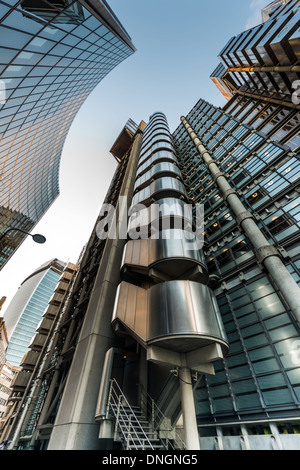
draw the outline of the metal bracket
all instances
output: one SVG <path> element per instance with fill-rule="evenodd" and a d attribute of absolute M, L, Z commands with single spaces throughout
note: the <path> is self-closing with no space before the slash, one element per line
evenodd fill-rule
<path fill-rule="evenodd" d="M 211 165 L 209 164 L 216 163 L 215 160 L 211 158 L 212 159 L 207 160 L 205 163 L 207 166 L 208 167 Z"/>
<path fill-rule="evenodd" d="M 223 176 L 224 178 L 224 173 L 220 171 L 218 172 L 214 175 L 214 181 L 216 182 L 218 178 Z"/>
<path fill-rule="evenodd" d="M 275 256 L 280 257 L 280 254 L 276 247 L 271 245 L 266 245 L 256 250 L 255 251 L 256 257 L 259 265 L 263 270 L 264 266 L 264 262 L 268 257 Z"/>
<path fill-rule="evenodd" d="M 237 217 L 236 216 L 237 224 L 240 226 L 243 221 L 250 218 L 253 219 L 254 219 L 254 216 L 248 211 L 243 211 L 245 212 L 241 212 Z"/>
<path fill-rule="evenodd" d="M 223 193 L 223 197 L 227 202 L 227 199 L 230 195 L 235 194 L 235 195 L 237 194 L 235 190 L 234 189 L 230 189 L 226 191 Z"/>

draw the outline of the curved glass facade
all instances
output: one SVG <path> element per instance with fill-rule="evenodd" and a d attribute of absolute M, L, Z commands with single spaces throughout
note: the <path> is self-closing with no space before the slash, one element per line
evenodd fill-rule
<path fill-rule="evenodd" d="M 64 263 L 53 260 L 40 267 L 24 281 L 17 292 L 6 310 L 4 317 L 8 332 L 9 342 L 6 354 L 6 359 L 11 365 L 19 366 L 23 357 L 29 350 L 30 342 L 36 331 L 36 329 L 48 304 L 64 268 Z"/>
<path fill-rule="evenodd" d="M 127 33 L 104 2 L 81 3 L 80 1 L 62 0 L 55 3 L 41 0 L 24 0 L 20 2 L 10 2 L 0 1 L 0 110 L 1 114 L 0 135 L 0 177 L 1 181 L 0 202 L 0 233 L 4 233 L 8 227 L 19 228 L 28 231 L 32 228 L 59 194 L 59 168 L 62 149 L 68 131 L 77 112 L 89 94 L 108 73 L 135 50 Z M 23 238 L 21 233 L 11 231 L 4 241 L 0 261 L 0 268 L 12 254 Z"/>

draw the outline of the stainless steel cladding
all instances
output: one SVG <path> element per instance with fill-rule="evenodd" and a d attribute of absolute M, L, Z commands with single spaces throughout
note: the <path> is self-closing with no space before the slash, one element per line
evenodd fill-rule
<path fill-rule="evenodd" d="M 166 119 L 162 113 L 156 113 L 151 116 L 149 124 L 145 128 L 128 224 L 128 240 L 124 249 L 121 270 L 121 284 L 119 285 L 112 322 L 115 332 L 132 335 L 147 351 L 148 359 L 176 365 L 183 362 L 197 368 L 205 362 L 205 357 L 209 357 L 209 363 L 224 356 L 228 350 L 228 343 L 214 295 L 207 286 L 209 277 L 200 244 L 195 242 L 197 230 L 201 225 L 188 198 L 176 157 Z M 160 354 L 161 349 L 167 353 Z M 192 361 L 187 357 L 193 355 Z"/>
<path fill-rule="evenodd" d="M 228 347 L 226 334 L 222 325 L 220 314 L 212 293 L 205 285 L 197 282 L 176 280 L 156 284 L 149 289 L 145 289 L 123 281 L 119 286 L 117 295 L 113 320 L 113 324 L 119 321 L 127 329 L 146 347 L 152 345 L 168 349 L 175 352 L 186 353 L 203 348 L 216 342 L 221 346 L 224 356 L 227 352 Z M 199 354 L 199 364 L 203 361 Z"/>
<path fill-rule="evenodd" d="M 195 248 L 190 232 L 178 229 L 164 230 L 160 233 L 158 238 L 151 238 L 132 240 L 128 241 L 125 247 L 121 271 L 124 277 L 129 270 L 131 272 L 137 270 L 147 275 L 151 275 L 151 270 L 156 269 L 155 277 L 162 280 L 179 279 L 189 279 L 197 280 L 205 285 L 208 281 L 208 273 L 203 256 L 202 251 Z"/>

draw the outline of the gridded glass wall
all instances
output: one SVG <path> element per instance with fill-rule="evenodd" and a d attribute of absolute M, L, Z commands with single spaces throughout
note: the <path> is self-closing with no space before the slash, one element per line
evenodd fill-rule
<path fill-rule="evenodd" d="M 216 375 L 205 379 L 202 383 L 196 395 L 197 399 L 197 410 L 200 420 L 206 419 L 211 420 L 211 413 L 220 419 L 228 418 L 228 414 L 237 419 L 249 417 L 257 418 L 257 413 L 263 418 L 269 416 L 280 418 L 285 417 L 285 411 L 294 411 L 295 416 L 299 413 L 300 391 L 300 374 L 299 353 L 300 337 L 298 329 L 291 319 L 282 300 L 268 277 L 260 275 L 221 294 L 217 297 L 225 327 L 230 343 L 230 352 L 225 361 L 220 361 L 216 369 Z"/>
<path fill-rule="evenodd" d="M 216 364 L 216 375 L 203 378 L 196 392 L 198 423 L 225 423 L 231 421 L 253 420 L 270 418 L 281 419 L 299 416 L 300 400 L 300 334 L 299 327 L 270 277 L 257 262 L 250 242 L 242 231 L 184 128 L 182 124 L 175 131 L 173 136 L 179 162 L 190 199 L 205 206 L 205 253 L 210 275 L 214 274 L 212 287 L 216 295 L 230 344 L 229 356 Z M 272 245 L 276 245 L 281 252 L 287 268 L 300 284 L 299 216 L 300 211 L 298 187 L 300 174 L 299 156 L 297 152 L 291 153 L 289 148 L 275 141 L 268 140 L 266 136 L 226 112 L 200 100 L 186 117 L 188 121 L 228 179 L 232 187 L 237 190 L 242 202 L 255 217 L 258 225 Z"/>
<path fill-rule="evenodd" d="M 25 230 L 31 228 L 40 218 L 59 193 L 58 177 L 61 152 L 67 134 L 74 117 L 87 97 L 99 82 L 117 65 L 135 51 L 128 35 L 107 8 L 101 4 L 95 11 L 85 3 L 85 7 L 79 1 L 63 0 L 54 3 L 46 0 L 22 0 L 9 2 L 0 1 L 0 111 L 1 115 L 0 132 L 0 174 L 1 180 L 0 203 L 0 232 L 4 233 L 7 226 L 22 226 L 22 218 L 27 222 Z M 20 234 L 10 233 L 10 251 L 1 251 L 0 267 L 20 241 Z M 15 243 L 11 242 L 15 236 Z"/>

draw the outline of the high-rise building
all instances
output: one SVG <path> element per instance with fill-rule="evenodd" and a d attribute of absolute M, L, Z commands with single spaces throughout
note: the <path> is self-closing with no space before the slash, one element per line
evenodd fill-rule
<path fill-rule="evenodd" d="M 31 418 L 27 428 L 29 433 L 35 427 L 36 420 L 39 415 L 41 407 L 46 390 L 46 381 L 37 379 L 43 369 L 50 367 L 54 357 L 49 353 L 54 351 L 57 346 L 56 340 L 58 331 L 61 325 L 59 312 L 64 303 L 67 296 L 72 285 L 72 280 L 76 274 L 77 266 L 69 262 L 64 266 L 56 260 L 51 266 L 56 266 L 55 271 L 58 275 L 60 271 L 58 282 L 56 278 L 56 286 L 49 300 L 49 276 L 47 284 L 44 281 L 44 294 L 46 294 L 49 301 L 41 316 L 41 310 L 38 315 L 39 321 L 35 329 L 31 323 L 33 337 L 28 348 L 24 349 L 25 353 L 20 362 L 20 367 L 14 366 L 6 362 L 4 366 L 6 373 L 2 373 L 2 384 L 4 388 L 0 389 L 3 393 L 3 409 L 1 414 L 0 427 L 0 441 L 8 445 L 8 438 L 10 434 L 11 425 L 16 415 L 21 410 L 26 411 L 29 403 L 23 399 L 26 397 L 25 391 L 30 384 L 31 377 L 34 377 L 34 386 L 30 388 L 30 393 L 34 393 L 36 397 L 31 404 L 30 412 Z M 36 325 L 38 307 L 45 307 L 45 298 L 41 300 L 41 295 L 35 296 L 36 310 L 33 320 Z M 44 278 L 48 275 L 44 273 Z"/>
<path fill-rule="evenodd" d="M 66 264 L 56 259 L 54 259 L 41 266 L 23 281 L 17 292 L 8 306 L 4 316 L 9 342 L 6 353 L 6 360 L 12 365 L 19 366 L 24 355 L 29 349 L 30 343 L 35 333 L 37 327 L 48 304 L 50 297 L 52 296 L 65 265 Z"/>
<path fill-rule="evenodd" d="M 100 81 L 115 67 L 135 51 L 129 36 L 106 2 L 93 0 L 87 3 L 82 1 L 62 0 L 55 2 L 44 0 L 24 0 L 20 2 L 0 1 L 0 106 L 1 114 L 0 137 L 0 235 L 12 228 L 1 242 L 0 270 L 23 240 L 25 235 L 20 230 L 27 232 L 32 229 L 59 194 L 59 170 L 61 154 L 66 136 L 77 112 L 87 97 Z"/>
<path fill-rule="evenodd" d="M 290 0 L 275 0 L 273 1 L 265 7 L 263 8 L 262 13 L 262 18 L 263 22 L 267 21 L 271 16 L 275 10 L 277 10 L 279 6 L 286 4 Z"/>
<path fill-rule="evenodd" d="M 230 101 L 225 109 L 246 124 L 267 134 L 269 138 L 289 146 L 293 150 L 299 146 L 300 123 L 299 114 L 300 109 L 299 84 L 300 67 L 299 62 L 299 25 L 300 17 L 299 2 L 295 0 L 273 2 L 270 6 L 274 9 L 268 20 L 231 38 L 219 54 L 220 63 L 210 77 L 226 98 Z"/>
<path fill-rule="evenodd" d="M 10 435 L 14 448 L 59 449 L 134 449 L 179 448 L 211 450 L 232 449 L 300 449 L 300 351 L 299 156 L 298 125 L 299 109 L 285 88 L 283 100 L 270 86 L 278 82 L 277 70 L 258 72 L 248 85 L 249 73 L 244 75 L 249 93 L 229 85 L 230 99 L 222 109 L 200 99 L 171 134 L 164 114 L 155 111 L 146 126 L 143 122 L 138 126 L 126 125 L 111 150 L 119 163 L 100 214 L 84 252 L 73 288 L 61 314 L 62 324 L 52 352 L 48 351 L 52 366 L 39 370 L 39 378 L 44 384 L 45 395 L 23 396 L 23 412 L 17 413 Z M 264 27 L 263 45 L 270 52 L 273 35 L 266 34 L 284 23 L 288 32 L 284 37 L 285 54 L 278 55 L 279 67 L 292 57 L 289 53 L 293 49 L 298 55 L 300 40 L 291 24 L 297 21 L 299 3 L 292 0 L 279 6 L 265 23 L 250 31 L 254 35 Z M 183 426 L 183 442 L 177 435 L 175 426 L 181 415 Z M 284 76 L 282 68 L 279 74 L 283 81 L 296 79 L 298 72 Z M 38 419 L 31 409 L 44 402 Z M 198 215 L 204 205 L 204 226 Z"/>

